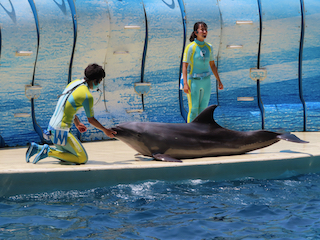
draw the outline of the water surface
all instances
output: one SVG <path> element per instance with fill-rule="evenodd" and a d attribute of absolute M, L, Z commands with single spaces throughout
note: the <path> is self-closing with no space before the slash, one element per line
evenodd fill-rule
<path fill-rule="evenodd" d="M 189 180 L 177 182 L 159 181 L 148 181 L 103 188 L 91 189 L 84 191 L 55 191 L 57 192 L 14 196 L 0 199 L 0 239 L 7 239 L 316 239 L 320 238 L 320 174 L 309 174 L 287 179 L 273 180 L 260 180 L 252 179 L 218 182 L 206 180 Z"/>

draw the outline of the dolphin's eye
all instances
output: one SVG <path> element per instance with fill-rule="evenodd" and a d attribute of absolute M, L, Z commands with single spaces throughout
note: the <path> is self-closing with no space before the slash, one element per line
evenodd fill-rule
<path fill-rule="evenodd" d="M 140 138 L 141 138 L 141 133 L 137 133 L 137 137 Z"/>

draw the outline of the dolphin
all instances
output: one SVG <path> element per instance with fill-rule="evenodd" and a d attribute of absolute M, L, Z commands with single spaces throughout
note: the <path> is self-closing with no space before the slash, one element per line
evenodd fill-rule
<path fill-rule="evenodd" d="M 152 157 L 156 160 L 172 162 L 183 162 L 179 159 L 188 159 L 206 157 L 237 155 L 242 154 L 269 146 L 281 140 L 284 140 L 299 143 L 309 143 L 300 139 L 295 135 L 288 133 L 283 134 L 264 130 L 248 131 L 235 131 L 224 128 L 215 122 L 213 115 L 217 105 L 211 105 L 203 111 L 190 123 L 170 123 L 148 122 L 129 122 L 120 124 L 111 128 L 118 133 L 114 136 L 128 145 L 137 151 L 142 155 Z"/>

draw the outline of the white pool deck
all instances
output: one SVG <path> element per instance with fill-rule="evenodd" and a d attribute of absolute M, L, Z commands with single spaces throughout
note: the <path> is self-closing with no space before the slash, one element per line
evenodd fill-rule
<path fill-rule="evenodd" d="M 82 190 L 110 186 L 117 184 L 125 184 L 148 180 L 160 180 L 173 181 L 189 179 L 231 180 L 249 178 L 265 179 L 290 177 L 295 175 L 320 172 L 320 132 L 298 132 L 294 135 L 311 143 L 303 144 L 281 141 L 271 146 L 242 155 L 217 157 L 190 159 L 183 160 L 183 163 L 178 163 L 154 161 L 149 158 L 135 159 L 136 152 L 125 144 L 117 140 L 83 143 L 90 160 L 84 165 L 77 165 L 63 164 L 54 158 L 47 158 L 35 164 L 25 162 L 25 153 L 28 147 L 14 148 L 4 148 L 0 150 L 0 197 L 16 195 L 64 190 Z"/>

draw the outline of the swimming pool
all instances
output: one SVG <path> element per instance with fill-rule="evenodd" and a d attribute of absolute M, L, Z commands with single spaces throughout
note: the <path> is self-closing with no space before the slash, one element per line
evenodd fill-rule
<path fill-rule="evenodd" d="M 320 174 L 309 174 L 285 179 L 273 180 L 263 180 L 249 179 L 233 181 L 189 180 L 176 182 L 162 181 L 146 181 L 138 183 L 117 185 L 110 187 L 91 189 L 83 191 L 58 191 L 50 193 L 19 195 L 0 199 L 0 239 L 7 239 L 316 239 L 320 234 Z"/>

